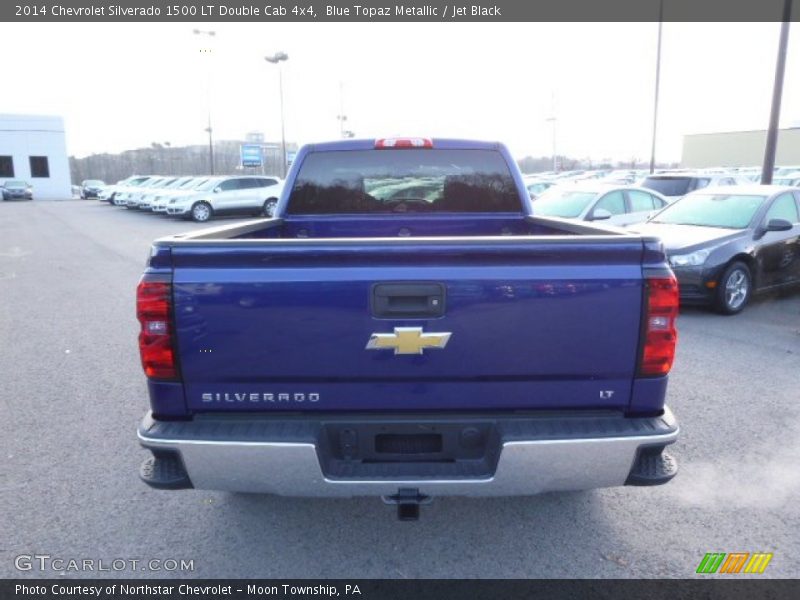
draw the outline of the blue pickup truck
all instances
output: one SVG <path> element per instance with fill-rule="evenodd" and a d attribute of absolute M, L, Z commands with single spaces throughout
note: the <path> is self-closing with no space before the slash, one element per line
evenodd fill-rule
<path fill-rule="evenodd" d="M 661 484 L 675 476 L 676 462 L 663 450 L 679 436 L 677 422 L 664 402 L 677 337 L 678 287 L 659 240 L 600 225 L 538 217 L 513 158 L 502 144 L 445 139 L 344 140 L 305 146 L 297 155 L 273 218 L 212 228 L 156 240 L 137 291 L 140 350 L 152 407 L 137 430 L 140 443 L 152 453 L 139 472 L 146 484 L 163 489 L 197 488 L 301 496 L 377 496 L 397 505 L 401 518 L 415 519 L 421 505 L 437 495 L 520 495 L 611 486 Z"/>

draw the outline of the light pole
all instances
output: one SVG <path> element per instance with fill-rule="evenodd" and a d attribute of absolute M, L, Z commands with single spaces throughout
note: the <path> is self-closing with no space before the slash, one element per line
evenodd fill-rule
<path fill-rule="evenodd" d="M 557 173 L 558 171 L 557 151 L 556 144 L 556 124 L 557 120 L 555 116 L 553 116 L 546 119 L 546 121 L 552 123 L 552 142 L 553 164 L 553 172 Z"/>
<path fill-rule="evenodd" d="M 785 0 L 784 4 L 778 49 L 771 111 L 761 178 L 761 184 L 771 184 L 772 180 L 775 161 L 778 131 L 787 48 L 792 8 L 792 0 Z"/>
<path fill-rule="evenodd" d="M 655 167 L 656 140 L 657 130 L 657 123 L 660 81 L 660 71 L 662 40 L 663 10 L 663 0 L 659 1 L 659 16 L 657 46 L 655 89 L 653 115 L 653 122 L 652 139 L 650 163 L 650 167 L 649 172 L 653 175 Z"/>
<path fill-rule="evenodd" d="M 556 137 L 556 127 L 557 121 L 555 103 L 555 91 L 551 95 L 551 104 L 552 116 L 546 119 L 546 121 L 552 123 L 552 134 L 553 168 L 553 172 L 558 173 L 558 167 Z"/>
<path fill-rule="evenodd" d="M 348 137 L 352 137 L 352 135 L 348 136 L 351 132 L 345 130 L 345 122 L 347 121 L 347 117 L 344 111 L 343 88 L 343 84 L 340 80 L 339 84 L 340 98 L 340 111 L 337 117 L 340 127 L 340 137 L 344 138 Z"/>
<path fill-rule="evenodd" d="M 278 65 L 279 81 L 280 108 L 281 120 L 281 177 L 285 178 L 286 174 L 286 152 L 285 137 L 284 114 L 284 109 L 282 85 L 282 71 L 280 63 L 283 61 L 287 61 L 289 57 L 285 52 L 280 51 L 271 56 L 265 56 L 264 59 L 269 63 Z"/>
<path fill-rule="evenodd" d="M 209 149 L 209 165 L 210 175 L 214 175 L 214 160 L 213 139 L 211 119 L 211 48 L 205 50 L 201 49 L 201 52 L 205 52 L 208 54 L 207 65 L 207 97 L 208 105 L 207 126 Z M 193 29 L 193 34 L 198 35 L 204 35 L 213 38 L 217 33 L 212 30 L 207 30 Z"/>

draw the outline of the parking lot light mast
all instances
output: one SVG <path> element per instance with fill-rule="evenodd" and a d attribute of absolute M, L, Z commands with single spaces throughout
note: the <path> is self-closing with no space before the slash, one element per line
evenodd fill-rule
<path fill-rule="evenodd" d="M 772 184 L 775 162 L 778 131 L 785 67 L 789 30 L 792 8 L 792 0 L 784 0 L 784 6 L 778 48 L 770 119 L 761 178 L 761 184 Z"/>
<path fill-rule="evenodd" d="M 652 143 L 651 147 L 650 166 L 649 170 L 650 174 L 654 174 L 655 164 L 657 129 L 658 107 L 659 100 L 660 72 L 662 41 L 663 11 L 663 0 L 659 1 L 659 13 L 656 62 L 655 85 L 653 116 Z"/>
<path fill-rule="evenodd" d="M 211 87 L 212 83 L 211 72 L 211 50 L 209 47 L 206 51 L 208 53 L 207 66 L 207 95 L 208 103 L 207 126 L 209 149 L 209 174 L 214 176 L 214 160 L 213 139 L 211 117 Z M 212 30 L 207 30 L 193 29 L 193 34 L 202 36 L 204 35 L 213 38 L 217 33 Z"/>
<path fill-rule="evenodd" d="M 551 116 L 545 120 L 552 124 L 552 142 L 553 164 L 553 172 L 557 173 L 559 169 L 557 155 L 556 132 L 556 127 L 557 121 L 555 103 L 555 91 L 551 95 Z"/>
<path fill-rule="evenodd" d="M 287 161 L 286 156 L 285 131 L 284 118 L 284 107 L 282 85 L 282 75 L 281 62 L 288 60 L 288 56 L 285 52 L 279 51 L 273 55 L 264 57 L 267 62 L 278 65 L 279 83 L 280 108 L 281 124 L 281 177 L 285 178 L 286 174 L 286 165 Z"/>

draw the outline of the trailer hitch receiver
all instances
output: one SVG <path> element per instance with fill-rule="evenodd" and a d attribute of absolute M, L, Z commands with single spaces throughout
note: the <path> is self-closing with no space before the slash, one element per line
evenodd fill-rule
<path fill-rule="evenodd" d="M 434 498 L 421 494 L 417 488 L 400 488 L 397 493 L 391 496 L 385 496 L 381 499 L 387 504 L 393 504 L 397 506 L 397 511 L 398 519 L 402 521 L 417 521 L 419 518 L 420 506 L 424 504 L 430 504 Z"/>

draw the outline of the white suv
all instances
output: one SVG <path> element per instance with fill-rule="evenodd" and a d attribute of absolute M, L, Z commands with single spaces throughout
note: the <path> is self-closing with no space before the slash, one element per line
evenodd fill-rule
<path fill-rule="evenodd" d="M 270 216 L 283 188 L 283 182 L 279 177 L 265 176 L 237 176 L 235 177 L 222 177 L 206 190 L 199 190 L 182 197 L 171 198 L 167 206 L 167 214 L 181 216 L 199 222 L 209 221 L 214 215 L 229 214 L 252 214 Z"/>

